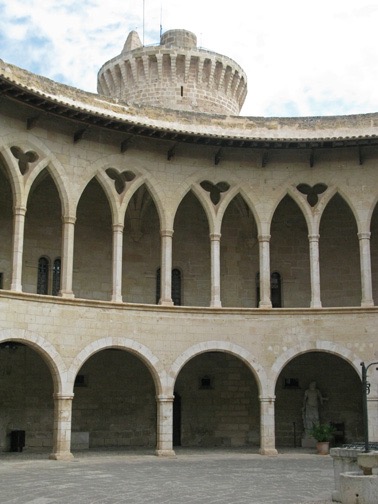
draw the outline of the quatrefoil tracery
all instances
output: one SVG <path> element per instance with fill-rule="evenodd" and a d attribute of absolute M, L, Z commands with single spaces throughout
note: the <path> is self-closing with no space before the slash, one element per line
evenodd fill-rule
<path fill-rule="evenodd" d="M 18 161 L 19 170 L 23 176 L 29 169 L 29 164 L 36 162 L 39 158 L 38 154 L 33 151 L 28 151 L 24 153 L 20 148 L 16 146 L 12 146 L 10 149 L 13 155 Z"/>
<path fill-rule="evenodd" d="M 214 184 L 211 182 L 207 180 L 204 181 L 200 183 L 200 185 L 204 190 L 210 193 L 210 198 L 213 204 L 216 205 L 219 203 L 221 197 L 221 193 L 226 192 L 229 190 L 230 186 L 227 182 L 220 182 L 216 184 Z"/>
<path fill-rule="evenodd" d="M 307 200 L 310 206 L 313 207 L 317 204 L 319 199 L 317 195 L 321 194 L 326 191 L 328 187 L 326 184 L 320 183 L 316 184 L 313 186 L 308 185 L 308 184 L 303 183 L 298 185 L 297 186 L 297 190 L 301 192 L 303 194 L 307 196 Z"/>
<path fill-rule="evenodd" d="M 126 171 L 120 172 L 117 170 L 113 168 L 108 168 L 106 171 L 107 175 L 113 180 L 114 180 L 115 188 L 118 194 L 122 194 L 124 191 L 126 186 L 126 182 L 130 182 L 134 179 L 136 175 L 131 171 Z"/>

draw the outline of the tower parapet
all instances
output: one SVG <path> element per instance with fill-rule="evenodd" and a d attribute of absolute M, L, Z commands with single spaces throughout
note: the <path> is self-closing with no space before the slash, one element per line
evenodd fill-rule
<path fill-rule="evenodd" d="M 238 115 L 246 97 L 247 91 L 247 80 L 246 75 L 240 66 L 228 57 L 197 47 L 197 38 L 194 33 L 184 30 L 170 30 L 162 34 L 159 46 L 143 46 L 137 33 L 133 30 L 128 36 L 121 54 L 105 63 L 98 73 L 98 93 L 134 104 L 214 114 L 227 114 Z"/>

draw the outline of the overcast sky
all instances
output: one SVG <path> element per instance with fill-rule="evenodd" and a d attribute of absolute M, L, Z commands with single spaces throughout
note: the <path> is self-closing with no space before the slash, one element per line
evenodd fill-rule
<path fill-rule="evenodd" d="M 230 57 L 240 64 L 247 74 L 249 91 L 241 115 L 258 116 L 312 116 L 378 112 L 378 0 L 143 0 L 47 0 L 0 0 L 0 58 L 28 70 L 87 91 L 96 92 L 97 72 L 104 62 L 120 53 L 129 32 L 136 29 L 146 45 L 159 42 L 161 19 L 163 31 L 176 28 L 192 30 L 198 36 L 198 45 Z"/>

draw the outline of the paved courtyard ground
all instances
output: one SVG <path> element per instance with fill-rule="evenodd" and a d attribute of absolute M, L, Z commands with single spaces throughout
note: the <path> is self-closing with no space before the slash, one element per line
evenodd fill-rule
<path fill-rule="evenodd" d="M 284 451 L 277 457 L 267 457 L 241 450 L 194 450 L 178 449 L 176 458 L 158 458 L 152 452 L 138 451 L 93 451 L 76 453 L 73 462 L 49 461 L 46 454 L 28 453 L 0 453 L 0 504 L 8 504 L 165 504 L 321 504 L 331 502 L 330 496 L 334 487 L 332 460 L 330 456 L 323 456 L 301 451 Z"/>

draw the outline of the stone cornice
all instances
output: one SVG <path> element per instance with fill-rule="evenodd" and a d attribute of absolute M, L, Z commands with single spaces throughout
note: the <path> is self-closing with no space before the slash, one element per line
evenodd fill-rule
<path fill-rule="evenodd" d="M 272 317 L 301 316 L 307 317 L 349 315 L 376 315 L 378 312 L 378 306 L 360 307 L 331 307 L 313 308 L 309 307 L 293 308 L 255 308 L 219 307 L 200 307 L 146 304 L 90 300 L 74 298 L 64 298 L 57 296 L 42 295 L 4 290 L 0 290 L 0 305 L 6 299 L 23 302 L 27 302 L 76 307 L 79 308 L 98 308 L 102 310 L 119 310 L 140 312 L 144 312 L 149 315 L 155 313 L 157 317 L 162 313 L 172 313 L 175 317 L 178 313 L 197 315 L 201 317 L 208 315 L 212 317 L 216 314 L 229 317 L 230 316 Z"/>
<path fill-rule="evenodd" d="M 167 109 L 132 107 L 113 99 L 79 90 L 31 73 L 0 60 L 0 95 L 21 103 L 41 113 L 51 114 L 83 125 L 109 129 L 126 134 L 193 144 L 228 147 L 269 149 L 273 148 L 286 149 L 308 149 L 378 145 L 378 113 L 343 116 L 288 118 L 274 118 L 231 116 L 203 114 L 194 112 L 180 112 Z"/>

